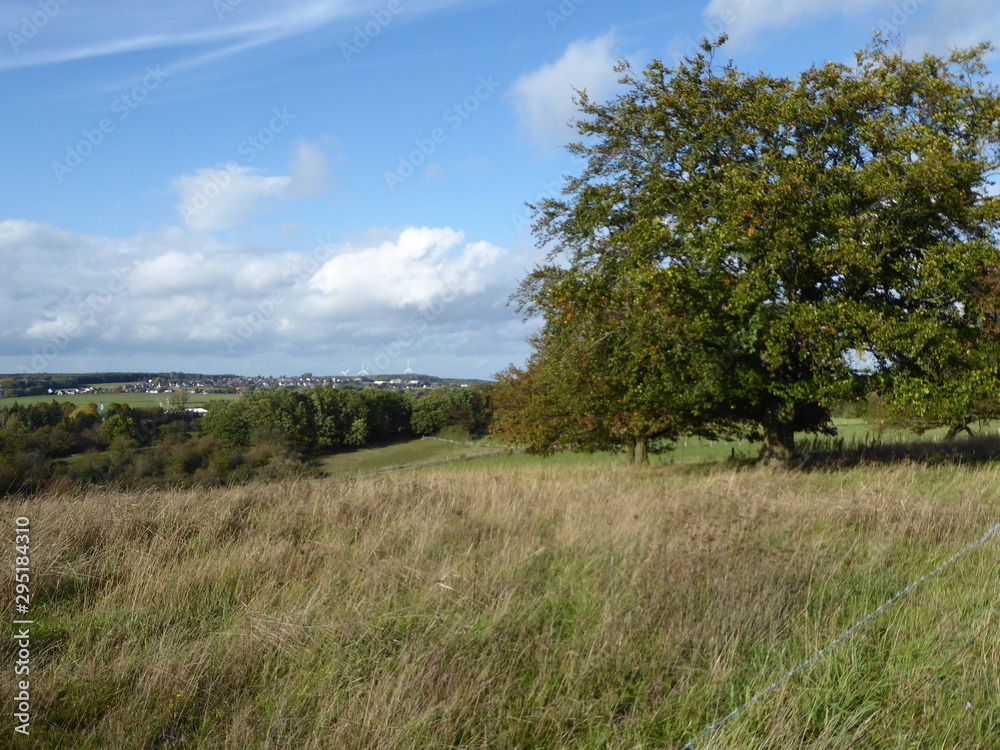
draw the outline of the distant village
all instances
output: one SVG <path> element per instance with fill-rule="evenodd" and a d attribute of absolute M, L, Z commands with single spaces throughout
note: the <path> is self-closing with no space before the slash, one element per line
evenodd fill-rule
<path fill-rule="evenodd" d="M 0 399 L 36 396 L 110 396 L 114 394 L 178 394 L 178 400 L 185 400 L 191 396 L 214 394 L 242 395 L 282 388 L 307 389 L 323 386 L 344 389 L 376 388 L 404 392 L 424 392 L 441 387 L 468 387 L 485 381 L 474 379 L 447 378 L 415 373 L 409 370 L 398 374 L 370 374 L 362 370 L 356 374 L 345 371 L 338 375 L 315 376 L 309 372 L 296 376 L 242 376 L 230 374 L 212 375 L 177 372 L 135 372 L 7 374 L 0 374 Z"/>
<path fill-rule="evenodd" d="M 321 386 L 357 389 L 371 387 L 405 392 L 443 387 L 467 387 L 481 381 L 443 378 L 413 374 L 378 376 L 365 375 L 315 376 L 308 373 L 296 377 L 282 376 L 212 376 L 202 375 L 189 379 L 172 379 L 162 376 L 125 384 L 88 385 L 73 388 L 49 389 L 50 394 L 63 396 L 70 395 L 128 393 L 167 394 L 176 393 L 199 394 L 246 394 L 279 388 L 308 389 Z"/>

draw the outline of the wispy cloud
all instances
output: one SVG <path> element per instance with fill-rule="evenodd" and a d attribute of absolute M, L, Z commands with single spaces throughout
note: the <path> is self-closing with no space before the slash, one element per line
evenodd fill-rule
<path fill-rule="evenodd" d="M 270 3 L 252 3 L 245 0 L 219 0 L 194 3 L 144 4 L 140 7 L 127 0 L 77 0 L 58 7 L 58 12 L 48 17 L 42 26 L 32 25 L 30 19 L 40 9 L 36 2 L 16 0 L 8 3 L 0 15 L 0 25 L 12 48 L 0 57 L 0 71 L 48 65 L 143 51 L 196 48 L 190 55 L 171 64 L 174 70 L 179 71 L 202 66 L 255 47 L 311 32 L 333 23 L 360 18 L 383 5 L 385 0 L 287 0 Z M 407 5 L 407 13 L 420 13 L 458 4 L 460 0 L 415 0 Z M 19 37 L 24 43 L 10 41 Z"/>
<path fill-rule="evenodd" d="M 280 197 L 288 190 L 291 180 L 289 176 L 265 176 L 253 168 L 234 164 L 224 168 L 205 168 L 174 178 L 172 185 L 180 200 L 176 207 L 185 226 L 192 230 L 208 232 L 230 228 L 242 225 L 263 212 L 274 209 L 273 200 Z"/>
<path fill-rule="evenodd" d="M 703 13 L 707 28 L 714 30 L 710 23 L 715 22 L 728 33 L 736 44 L 752 43 L 761 32 L 772 29 L 789 28 L 817 23 L 832 14 L 852 15 L 859 14 L 867 10 L 887 7 L 889 3 L 882 0 L 813 0 L 809 3 L 798 0 L 710 0 Z M 928 0 L 911 0 L 916 4 Z"/>
<path fill-rule="evenodd" d="M 290 182 L 288 188 L 289 195 L 293 197 L 314 198 L 322 195 L 335 186 L 335 182 L 329 161 L 325 152 L 317 145 L 303 141 L 298 144 L 294 158 L 289 169 Z"/>
<path fill-rule="evenodd" d="M 521 133 L 541 152 L 550 152 L 569 141 L 574 135 L 568 124 L 579 114 L 574 103 L 575 91 L 586 90 L 591 99 L 602 100 L 613 92 L 619 75 L 614 71 L 616 38 L 614 32 L 593 39 L 576 41 L 570 44 L 559 59 L 519 78 L 513 85 L 507 95 L 517 112 Z"/>
<path fill-rule="evenodd" d="M 304 141 L 299 143 L 287 175 L 268 176 L 255 168 L 243 165 L 229 164 L 223 167 L 202 168 L 172 179 L 171 187 L 179 199 L 176 208 L 184 226 L 196 232 L 210 232 L 244 225 L 257 216 L 275 209 L 279 201 L 321 197 L 335 185 L 329 161 L 324 151 L 317 145 Z"/>

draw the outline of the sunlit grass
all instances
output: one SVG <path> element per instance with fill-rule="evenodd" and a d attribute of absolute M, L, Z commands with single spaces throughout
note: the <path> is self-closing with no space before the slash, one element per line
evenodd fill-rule
<path fill-rule="evenodd" d="M 444 440 L 424 439 L 413 439 L 363 447 L 320 456 L 312 462 L 315 467 L 328 475 L 341 477 L 375 473 L 382 471 L 433 465 L 451 461 L 461 461 L 494 456 L 503 452 L 502 448 L 483 441 L 457 443 Z"/>
<path fill-rule="evenodd" d="M 558 466 L 423 472 L 345 481 L 315 480 L 204 491 L 105 492 L 45 497 L 7 506 L 7 518 L 28 515 L 34 532 L 33 724 L 30 747 L 363 748 L 676 748 L 785 674 L 873 609 L 998 521 L 1000 469 L 903 466 L 831 472 Z M 991 747 L 1000 718 L 998 579 L 1000 547 L 995 540 L 975 550 L 700 744 L 703 748 Z M 0 735 L 16 744 L 9 711 L 0 715 Z M 3 572 L 3 601 L 12 603 L 13 573 Z M 0 689 L 9 696 L 15 675 L 2 671 Z M 13 644 L 2 645 L 9 665 Z"/>
<path fill-rule="evenodd" d="M 107 405 L 114 403 L 125 403 L 134 408 L 144 408 L 170 404 L 178 405 L 178 393 L 151 394 L 147 393 L 124 393 L 113 391 L 104 393 L 93 393 L 69 395 L 59 395 L 53 394 L 45 395 L 12 397 L 0 399 L 0 408 L 18 404 L 25 406 L 56 401 L 60 403 L 70 403 L 76 406 L 83 406 L 92 402 Z M 233 401 L 241 397 L 236 394 L 197 394 L 185 393 L 180 395 L 188 407 L 202 406 L 213 403 Z"/>
<path fill-rule="evenodd" d="M 427 440 L 414 440 L 374 446 L 320 457 L 315 463 L 318 468 L 334 476 L 373 473 L 395 467 L 415 467 L 453 462 L 449 470 L 463 472 L 475 468 L 520 468 L 534 466 L 624 466 L 625 455 L 606 452 L 585 454 L 568 451 L 542 457 L 523 454 L 503 455 L 503 446 L 482 439 L 463 445 Z M 863 419 L 837 419 L 838 437 L 798 435 L 798 441 L 806 451 L 831 451 L 842 448 L 854 449 L 915 443 L 932 446 L 940 443 L 946 432 L 943 428 L 929 431 L 921 435 L 905 430 L 880 430 Z M 761 445 L 747 441 L 713 441 L 702 438 L 683 437 L 675 443 L 673 449 L 650 457 L 653 466 L 712 463 L 716 464 L 735 459 L 742 461 L 755 459 Z M 996 429 L 988 424 L 976 428 L 981 435 L 996 434 Z M 956 445 L 963 446 L 967 438 L 959 436 Z M 463 462 L 476 458 L 473 466 Z"/>

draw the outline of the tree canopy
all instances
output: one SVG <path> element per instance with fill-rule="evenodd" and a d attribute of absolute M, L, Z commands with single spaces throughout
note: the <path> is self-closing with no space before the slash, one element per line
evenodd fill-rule
<path fill-rule="evenodd" d="M 878 35 L 851 65 L 827 62 L 791 78 L 744 72 L 715 60 L 725 36 L 671 69 L 656 59 L 639 73 L 619 62 L 623 93 L 605 104 L 579 94 L 578 141 L 568 147 L 583 163 L 581 174 L 567 178 L 562 195 L 536 204 L 534 234 L 549 253 L 515 294 L 521 310 L 544 321 L 527 368 L 506 370 L 495 397 L 497 433 L 540 453 L 560 447 L 628 448 L 685 434 L 744 436 L 762 441 L 762 459 L 791 460 L 795 431 L 832 432 L 831 405 L 877 391 L 899 416 L 918 426 L 961 425 L 993 413 L 997 399 L 996 295 L 998 202 L 991 192 L 1000 143 L 1000 98 L 983 61 L 988 45 L 911 61 Z"/>

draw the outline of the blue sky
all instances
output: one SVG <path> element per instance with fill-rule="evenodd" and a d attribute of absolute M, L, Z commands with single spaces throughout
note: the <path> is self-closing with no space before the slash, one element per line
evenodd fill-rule
<path fill-rule="evenodd" d="M 601 100 L 614 95 L 616 57 L 641 65 L 656 57 L 672 62 L 703 37 L 728 32 L 727 54 L 743 69 L 791 75 L 817 61 L 850 59 L 878 27 L 898 34 L 912 54 L 1000 38 L 1000 7 L 991 0 L 715 0 L 670 2 L 643 0 L 197 0 L 157 4 L 108 0 L 7 0 L 0 9 L 0 76 L 6 100 L 0 123 L 4 179 L 0 180 L 0 372 L 169 371 L 277 374 L 404 371 L 483 378 L 526 358 L 531 329 L 506 301 L 542 253 L 532 240 L 525 203 L 558 190 L 562 176 L 578 169 L 565 152 L 574 86 Z"/>

